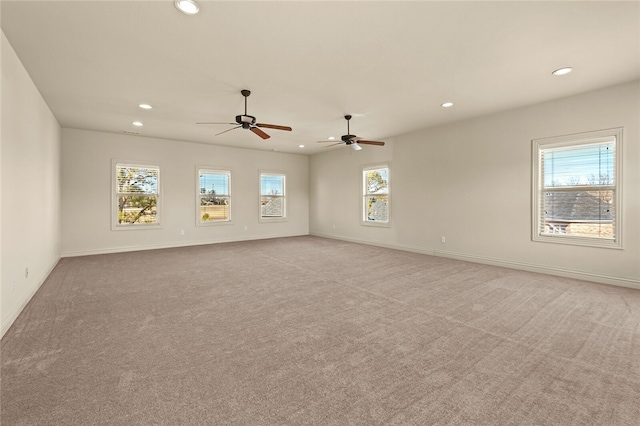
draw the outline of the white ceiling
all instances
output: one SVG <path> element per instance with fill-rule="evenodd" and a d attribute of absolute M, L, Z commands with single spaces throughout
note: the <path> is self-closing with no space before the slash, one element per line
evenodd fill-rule
<path fill-rule="evenodd" d="M 352 114 L 351 133 L 369 139 L 382 140 L 414 130 L 575 94 L 640 78 L 640 2 L 421 2 L 199 1 L 201 13 L 190 17 L 179 12 L 171 1 L 1 1 L 0 8 L 2 29 L 61 126 L 118 133 L 139 132 L 142 136 L 305 154 L 322 152 L 317 140 L 346 134 L 345 114 Z M 245 110 L 240 89 L 251 89 L 247 111 L 260 122 L 293 126 L 293 132 L 265 129 L 272 137 L 266 141 L 241 128 L 215 137 L 215 133 L 232 126 L 196 126 L 196 121 L 232 121 Z M 562 77 L 551 76 L 553 69 L 574 66 L 574 72 Z M 149 111 L 139 109 L 138 103 L 150 103 L 154 108 Z M 439 106 L 447 100 L 456 104 L 448 110 Z M 139 129 L 130 124 L 137 119 L 145 124 Z"/>

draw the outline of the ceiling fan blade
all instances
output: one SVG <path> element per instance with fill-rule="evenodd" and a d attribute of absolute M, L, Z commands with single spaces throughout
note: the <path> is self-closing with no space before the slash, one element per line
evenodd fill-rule
<path fill-rule="evenodd" d="M 237 127 L 233 127 L 224 131 L 218 133 L 213 136 L 217 136 L 230 131 L 241 127 L 243 126 L 235 126 Z"/>
<path fill-rule="evenodd" d="M 323 148 L 326 148 L 342 144 L 345 142 L 335 142 L 337 143 L 332 143 L 334 144 L 324 146 Z"/>
<path fill-rule="evenodd" d="M 210 125 L 212 124 L 217 125 L 221 124 L 228 125 L 235 125 L 239 123 L 235 123 L 217 122 L 196 122 L 196 124 L 203 125 Z"/>
<path fill-rule="evenodd" d="M 344 142 L 338 141 L 334 139 L 335 140 L 322 140 L 316 142 L 318 143 L 342 143 Z"/>
<path fill-rule="evenodd" d="M 385 142 L 378 141 L 364 140 L 358 140 L 357 143 L 360 144 L 366 144 L 371 145 L 384 146 L 385 144 Z"/>
<path fill-rule="evenodd" d="M 251 127 L 250 130 L 254 133 L 261 137 L 263 139 L 267 139 L 271 137 L 263 131 L 257 127 Z"/>
<path fill-rule="evenodd" d="M 260 123 L 256 123 L 255 126 L 260 127 L 275 129 L 280 130 L 288 131 L 292 131 L 292 128 L 288 126 L 283 126 L 270 124 Z"/>

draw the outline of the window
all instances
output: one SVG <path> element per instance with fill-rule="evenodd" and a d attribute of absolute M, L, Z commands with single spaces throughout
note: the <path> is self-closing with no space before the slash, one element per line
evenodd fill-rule
<path fill-rule="evenodd" d="M 260 219 L 269 221 L 274 220 L 282 220 L 286 219 L 286 208 L 285 187 L 286 175 L 278 173 L 260 173 Z"/>
<path fill-rule="evenodd" d="M 622 129 L 605 130 L 533 141 L 533 240 L 603 247 L 621 248 L 620 234 L 621 154 Z"/>
<path fill-rule="evenodd" d="M 226 223 L 230 223 L 230 187 L 231 175 L 229 171 L 216 170 L 201 168 L 198 169 L 198 190 L 196 204 L 197 224 Z"/>
<path fill-rule="evenodd" d="M 389 226 L 389 167 L 385 165 L 383 166 L 371 167 L 363 169 L 363 204 L 362 223 L 368 225 Z"/>
<path fill-rule="evenodd" d="M 160 223 L 159 207 L 160 203 L 159 191 L 160 185 L 160 171 L 159 166 L 121 163 L 115 162 L 114 193 L 114 212 L 113 229 L 121 229 L 141 227 L 157 227 Z"/>

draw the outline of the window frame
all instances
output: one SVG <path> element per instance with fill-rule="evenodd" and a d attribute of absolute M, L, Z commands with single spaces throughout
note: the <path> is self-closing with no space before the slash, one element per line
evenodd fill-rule
<path fill-rule="evenodd" d="M 589 247 L 619 249 L 623 249 L 622 178 L 623 150 L 623 128 L 608 129 L 532 140 L 532 241 L 584 246 Z M 582 146 L 597 145 L 613 141 L 615 147 L 614 170 L 614 185 L 608 186 L 613 188 L 614 195 L 613 200 L 614 211 L 613 222 L 613 239 L 562 234 L 563 233 L 543 233 L 541 228 L 543 203 L 541 198 L 548 188 L 544 187 L 544 176 L 541 170 L 542 163 L 541 158 L 542 151 L 560 148 L 574 147 L 578 148 Z M 573 185 L 559 188 L 566 191 L 594 188 L 598 185 Z"/>
<path fill-rule="evenodd" d="M 162 229 L 162 192 L 161 165 L 157 163 L 153 164 L 138 161 L 120 160 L 112 159 L 112 163 L 111 167 L 112 175 L 111 179 L 112 185 L 111 214 L 111 229 L 114 231 L 151 229 Z M 157 170 L 157 190 L 155 194 L 149 193 L 156 196 L 156 223 L 139 223 L 123 224 L 119 223 L 118 206 L 119 197 L 122 193 L 118 192 L 118 171 L 119 167 L 132 167 Z"/>
<path fill-rule="evenodd" d="M 265 170 L 260 170 L 258 178 L 258 214 L 259 222 L 265 223 L 274 222 L 284 222 L 288 220 L 287 215 L 287 177 L 285 172 Z M 263 176 L 273 176 L 282 177 L 283 181 L 282 188 L 283 195 L 271 194 L 264 194 L 267 196 L 277 196 L 282 198 L 283 207 L 282 208 L 283 212 L 282 216 L 263 216 L 262 211 L 263 194 L 262 193 L 262 182 Z"/>
<path fill-rule="evenodd" d="M 361 168 L 360 175 L 361 182 L 360 195 L 361 202 L 360 213 L 360 221 L 362 226 L 385 227 L 391 227 L 391 164 L 387 162 L 385 163 L 379 163 L 372 165 L 367 165 Z M 373 196 L 368 191 L 366 174 L 371 171 L 376 170 L 382 170 L 387 169 L 387 221 L 381 221 L 369 220 L 368 217 L 367 201 L 368 197 Z"/>
<path fill-rule="evenodd" d="M 196 226 L 212 226 L 227 225 L 232 223 L 232 180 L 231 171 L 220 168 L 208 166 L 196 166 L 195 175 L 196 182 L 195 183 L 195 216 Z M 220 196 L 228 199 L 228 219 L 221 219 L 206 221 L 202 221 L 202 216 L 200 213 L 201 204 L 200 177 L 203 172 L 209 174 L 226 175 L 228 180 L 228 194 Z"/>

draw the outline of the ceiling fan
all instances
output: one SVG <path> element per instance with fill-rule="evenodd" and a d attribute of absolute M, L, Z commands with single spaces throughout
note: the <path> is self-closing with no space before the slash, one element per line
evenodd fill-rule
<path fill-rule="evenodd" d="M 244 129 L 249 129 L 263 139 L 267 139 L 271 137 L 259 128 L 267 128 L 287 131 L 291 131 L 293 129 L 288 126 L 272 125 L 274 124 L 256 123 L 256 117 L 247 114 L 247 99 L 251 92 L 245 89 L 240 91 L 245 99 L 245 111 L 243 115 L 237 115 L 235 118 L 235 123 L 217 122 L 199 122 L 195 124 L 225 124 L 236 126 L 216 134 L 216 136 L 241 127 Z"/>
<path fill-rule="evenodd" d="M 349 120 L 353 117 L 350 115 L 345 115 L 344 117 L 347 121 L 347 134 L 342 136 L 340 142 L 336 142 L 332 140 L 318 141 L 318 143 L 335 142 L 330 145 L 325 146 L 325 148 L 341 144 L 351 145 L 354 150 L 361 150 L 362 148 L 360 144 L 383 146 L 386 144 L 380 141 L 365 140 L 365 139 L 350 134 L 349 125 Z"/>

